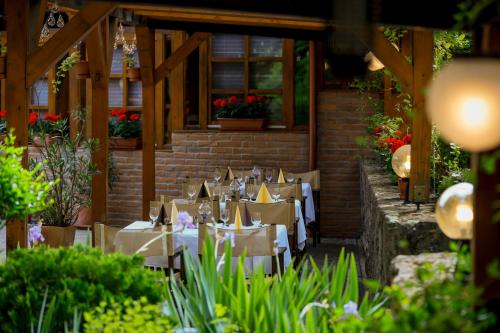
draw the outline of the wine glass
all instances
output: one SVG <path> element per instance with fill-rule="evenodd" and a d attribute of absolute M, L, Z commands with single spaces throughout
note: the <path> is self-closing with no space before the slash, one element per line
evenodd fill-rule
<path fill-rule="evenodd" d="M 243 172 L 242 170 L 238 170 L 236 173 L 236 176 L 239 183 L 242 184 L 243 178 Z"/>
<path fill-rule="evenodd" d="M 220 210 L 220 217 L 223 222 L 224 226 L 227 226 L 227 224 L 229 220 L 229 212 L 227 208 L 225 207 Z"/>
<path fill-rule="evenodd" d="M 256 180 L 257 181 L 259 180 L 261 173 L 260 169 L 256 166 L 254 166 L 252 170 L 252 175 L 253 173 L 254 177 Z"/>
<path fill-rule="evenodd" d="M 195 201 L 194 200 L 194 197 L 196 193 L 196 186 L 194 185 L 189 185 L 188 188 L 188 195 L 191 202 Z"/>
<path fill-rule="evenodd" d="M 272 189 L 272 194 L 271 194 L 273 199 L 274 199 L 275 203 L 280 197 L 280 188 L 278 187 Z"/>
<path fill-rule="evenodd" d="M 220 183 L 219 182 L 221 178 L 221 173 L 219 169 L 217 168 L 214 172 L 213 176 L 216 183 Z"/>
<path fill-rule="evenodd" d="M 255 186 L 251 185 L 248 185 L 246 191 L 247 196 L 248 196 L 250 201 L 252 201 L 255 195 Z"/>
<path fill-rule="evenodd" d="M 271 182 L 273 178 L 273 176 L 272 169 L 266 169 L 265 174 L 265 178 L 267 182 L 267 183 L 271 183 Z"/>
<path fill-rule="evenodd" d="M 211 213 L 211 207 L 210 203 L 206 200 L 204 200 L 198 209 L 199 214 L 202 216 L 203 220 L 204 224 Z"/>
<path fill-rule="evenodd" d="M 253 225 L 257 227 L 261 226 L 262 221 L 261 214 L 260 212 L 253 212 L 251 215 L 251 221 Z"/>
<path fill-rule="evenodd" d="M 159 212 L 159 207 L 155 205 L 151 205 L 150 208 L 149 212 L 149 216 L 153 225 L 156 224 L 157 218 L 158 220 Z"/>

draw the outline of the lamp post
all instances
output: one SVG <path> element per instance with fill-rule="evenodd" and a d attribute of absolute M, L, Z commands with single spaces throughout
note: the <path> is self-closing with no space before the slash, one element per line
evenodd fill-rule
<path fill-rule="evenodd" d="M 401 178 L 405 184 L 405 188 L 404 203 L 405 205 L 410 203 L 409 198 L 409 179 L 411 168 L 411 145 L 403 145 L 395 151 L 392 157 L 391 163 L 393 169 L 397 176 Z"/>

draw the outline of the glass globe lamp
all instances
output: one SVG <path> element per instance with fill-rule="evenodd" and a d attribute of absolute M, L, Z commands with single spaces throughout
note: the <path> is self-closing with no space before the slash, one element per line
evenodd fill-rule
<path fill-rule="evenodd" d="M 426 100 L 426 108 L 429 118 L 437 127 L 441 135 L 446 141 L 454 143 L 471 152 L 487 151 L 500 145 L 500 59 L 488 59 L 472 58 L 454 60 L 443 68 L 436 76 L 430 86 Z"/>
<path fill-rule="evenodd" d="M 473 185 L 469 183 L 460 183 L 450 187 L 443 192 L 436 204 L 436 219 L 440 228 L 446 236 L 452 239 L 464 239 L 468 240 L 472 239 L 472 229 L 474 215 L 473 208 Z"/>
<path fill-rule="evenodd" d="M 394 171 L 399 177 L 404 178 L 409 178 L 410 174 L 411 166 L 411 145 L 403 145 L 394 152 L 391 163 Z"/>

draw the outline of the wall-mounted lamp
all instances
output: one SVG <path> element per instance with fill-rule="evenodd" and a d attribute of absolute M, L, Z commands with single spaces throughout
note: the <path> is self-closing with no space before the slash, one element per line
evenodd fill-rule
<path fill-rule="evenodd" d="M 472 225 L 474 216 L 473 209 L 473 185 L 469 183 L 460 183 L 450 187 L 443 192 L 436 204 L 436 219 L 439 226 L 446 236 L 452 239 L 462 239 L 468 240 L 472 239 Z"/>
<path fill-rule="evenodd" d="M 409 198 L 409 179 L 411 168 L 411 145 L 403 145 L 395 151 L 392 157 L 391 163 L 393 169 L 397 176 L 399 176 L 404 181 L 406 185 L 405 194 L 404 204 L 410 203 Z"/>
<path fill-rule="evenodd" d="M 435 123 L 441 135 L 446 141 L 454 143 L 471 152 L 485 151 L 497 147 L 500 143 L 500 60 L 494 59 L 471 58 L 454 60 L 443 68 L 436 76 L 430 87 L 426 100 L 427 104 L 426 110 L 431 121 Z"/>
<path fill-rule="evenodd" d="M 370 51 L 365 55 L 364 60 L 364 61 L 368 63 L 368 69 L 371 71 L 376 71 L 384 68 L 386 66 Z"/>

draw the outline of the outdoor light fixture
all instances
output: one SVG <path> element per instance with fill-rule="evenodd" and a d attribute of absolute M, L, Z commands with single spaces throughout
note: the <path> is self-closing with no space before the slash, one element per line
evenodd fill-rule
<path fill-rule="evenodd" d="M 436 219 L 440 228 L 446 236 L 452 239 L 464 239 L 468 240 L 472 239 L 472 225 L 474 216 L 473 209 L 473 185 L 469 183 L 460 183 L 450 187 L 443 192 L 436 204 Z"/>
<path fill-rule="evenodd" d="M 431 84 L 426 100 L 427 104 L 426 109 L 431 122 L 436 124 L 441 136 L 448 142 L 452 142 L 471 152 L 487 151 L 500 145 L 500 60 L 494 59 L 470 58 L 472 59 L 456 59 L 442 69 Z"/>
<path fill-rule="evenodd" d="M 411 167 L 411 145 L 403 145 L 395 151 L 392 157 L 392 162 L 391 160 L 392 167 L 397 176 L 398 176 L 405 182 L 406 186 L 405 193 L 404 204 L 409 204 L 409 179 Z"/>
<path fill-rule="evenodd" d="M 385 66 L 370 50 L 365 56 L 364 61 L 367 62 L 368 62 L 368 69 L 371 71 L 376 71 L 384 68 Z"/>

